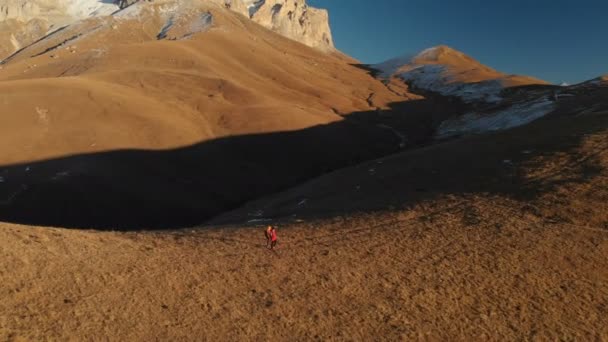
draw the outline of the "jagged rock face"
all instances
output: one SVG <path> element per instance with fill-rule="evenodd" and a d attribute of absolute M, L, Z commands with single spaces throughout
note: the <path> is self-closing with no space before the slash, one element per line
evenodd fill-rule
<path fill-rule="evenodd" d="M 50 0 L 37 0 L 33 1 L 19 0 L 2 0 L 0 7 L 0 61 L 13 53 L 42 37 L 48 32 L 70 24 L 77 20 L 93 16 L 109 15 L 119 9 L 116 4 L 94 0 L 76 0 L 72 1 Z"/>
<path fill-rule="evenodd" d="M 33 1 L 19 0 L 4 0 L 2 5 L 0 5 L 0 22 L 10 19 L 26 22 L 34 19 L 41 20 L 46 20 L 52 26 L 60 26 L 68 24 L 76 20 L 94 16 L 109 15 L 118 9 L 118 5 L 107 1 L 89 0 L 62 1 L 60 0 L 37 0 Z"/>
<path fill-rule="evenodd" d="M 3 46 L 0 50 L 0 60 L 44 35 L 47 31 L 56 29 L 82 19 L 98 16 L 107 16 L 143 0 L 117 0 L 113 1 L 85 0 L 64 1 L 60 0 L 37 0 L 33 1 L 19 0 L 4 0 L 0 6 L 0 42 Z M 334 48 L 327 11 L 309 7 L 304 0 L 174 0 L 178 6 L 190 6 L 199 2 L 207 2 L 216 4 L 242 14 L 263 26 L 294 40 L 324 51 L 332 51 Z M 163 0 L 145 0 L 149 2 L 166 2 Z"/>
<path fill-rule="evenodd" d="M 330 50 L 334 48 L 331 32 L 329 25 L 328 11 L 309 7 L 304 0 L 267 0 L 265 1 L 257 1 L 249 5 L 249 15 L 256 22 L 281 34 L 310 46 L 324 50 Z"/>
<path fill-rule="evenodd" d="M 329 16 L 326 10 L 309 7 L 305 0 L 211 0 L 211 1 L 223 3 L 224 6 L 234 11 L 242 14 L 250 18 L 261 25 L 289 38 L 303 43 L 309 46 L 325 51 L 330 51 L 334 49 L 333 40 L 329 23 Z"/>

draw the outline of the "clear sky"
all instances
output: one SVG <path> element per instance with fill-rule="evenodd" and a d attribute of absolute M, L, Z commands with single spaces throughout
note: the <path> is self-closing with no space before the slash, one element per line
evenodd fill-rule
<path fill-rule="evenodd" d="M 335 43 L 340 50 L 366 63 L 376 63 L 397 56 L 417 52 L 426 48 L 442 44 L 451 46 L 494 68 L 507 73 L 530 75 L 555 83 L 576 83 L 608 73 L 608 0 L 371 0 L 308 0 L 309 5 L 328 9 Z"/>

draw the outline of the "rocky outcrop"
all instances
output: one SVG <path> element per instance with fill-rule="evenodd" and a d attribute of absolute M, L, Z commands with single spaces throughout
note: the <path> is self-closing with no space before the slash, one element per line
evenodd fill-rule
<path fill-rule="evenodd" d="M 113 1 L 85 0 L 73 1 L 51 0 L 4 0 L 0 5 L 0 24 L 5 26 L 0 34 L 0 41 L 5 42 L 0 53 L 0 60 L 44 34 L 39 28 L 46 30 L 53 30 L 83 19 L 96 16 L 107 16 L 143 0 L 117 0 Z M 263 26 L 289 38 L 324 51 L 332 51 L 334 48 L 327 11 L 309 7 L 305 0 L 172 0 L 180 6 L 190 6 L 205 2 L 214 3 L 244 15 Z M 170 0 L 144 0 L 148 2 L 166 2 Z M 6 22 L 11 22 L 10 29 Z M 33 26 L 36 30 L 30 30 Z"/>
<path fill-rule="evenodd" d="M 245 6 L 241 6 L 237 5 L 234 9 L 239 11 L 244 14 L 249 15 L 252 20 L 285 36 L 308 45 L 325 51 L 334 49 L 333 41 L 329 23 L 328 11 L 314 8 L 308 6 L 305 0 L 259 0 L 255 1 L 247 0 L 241 0 Z M 227 0 L 228 3 L 237 3 L 240 1 L 234 0 Z M 246 7 L 247 11 L 243 13 L 243 7 Z"/>
<path fill-rule="evenodd" d="M 309 46 L 325 51 L 332 51 L 334 48 L 333 40 L 329 23 L 329 16 L 326 10 L 314 8 L 307 5 L 306 0 L 210 0 L 222 4 L 231 10 L 242 14 L 259 24 L 289 38 L 303 43 Z"/>
<path fill-rule="evenodd" d="M 106 2 L 108 1 L 89 0 L 71 1 L 49 0 L 36 0 L 32 1 L 18 0 L 4 0 L 2 5 L 0 5 L 0 22 L 11 19 L 17 20 L 23 22 L 28 22 L 34 19 L 47 21 L 51 26 L 62 26 L 87 17 L 94 16 L 110 15 L 119 8 L 117 4 Z"/>

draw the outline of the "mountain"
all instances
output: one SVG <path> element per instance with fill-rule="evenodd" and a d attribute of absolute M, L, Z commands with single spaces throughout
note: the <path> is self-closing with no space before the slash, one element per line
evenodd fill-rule
<path fill-rule="evenodd" d="M 284 37 L 219 4 L 206 1 L 185 2 L 138 2 L 109 16 L 98 16 L 78 21 L 35 42 L 6 59 L 0 71 L 0 111 L 4 122 L 0 139 L 3 186 L 0 190 L 0 214 L 4 219 L 19 220 L 28 212 L 37 212 L 38 224 L 57 225 L 69 221 L 76 226 L 108 227 L 115 225 L 149 227 L 194 224 L 253 198 L 276 191 L 327 171 L 398 150 L 401 138 L 385 127 L 363 124 L 348 114 L 386 108 L 391 103 L 405 100 L 355 65 L 356 61 L 337 52 L 324 52 Z M 176 208 L 163 214 L 163 208 Z M 122 204 L 113 198 L 124 198 Z M 105 212 L 100 221 L 98 212 Z"/>
<path fill-rule="evenodd" d="M 147 1 L 114 1 L 80 0 L 76 1 L 42 0 L 27 1 L 23 0 L 8 0 L 0 6 L 0 55 L 0 59 L 5 58 L 14 52 L 47 34 L 84 19 L 109 16 L 133 5 L 144 7 L 151 4 Z M 263 26 L 290 38 L 323 51 L 333 51 L 334 49 L 327 11 L 307 6 L 306 0 L 271 0 L 267 1 L 251 0 L 178 0 L 172 2 L 176 7 L 195 7 L 202 3 L 213 4 L 228 8 L 247 17 Z M 170 3 L 171 1 L 156 0 L 154 4 Z"/>
<path fill-rule="evenodd" d="M 537 79 L 525 76 L 507 75 L 482 64 L 476 60 L 459 51 L 453 49 L 447 46 L 437 46 L 423 51 L 412 56 L 405 56 L 389 60 L 371 67 L 379 71 L 379 76 L 385 78 L 398 77 L 409 83 L 413 87 L 425 91 L 435 92 L 447 96 L 453 96 L 461 98 L 464 102 L 473 102 L 480 101 L 492 103 L 500 102 L 502 99 L 500 95 L 504 88 L 538 84 L 542 85 L 547 83 Z"/>
<path fill-rule="evenodd" d="M 370 66 L 379 79 L 387 81 L 397 79 L 406 82 L 412 92 L 427 96 L 437 95 L 457 99 L 465 105 L 461 114 L 442 121 L 436 128 L 436 137 L 440 139 L 469 134 L 476 134 L 502 130 L 524 125 L 540 118 L 554 111 L 557 107 L 552 94 L 555 87 L 545 82 L 531 77 L 505 74 L 485 65 L 465 54 L 446 46 L 437 46 L 423 51 L 415 55 L 396 58 L 382 63 Z"/>
<path fill-rule="evenodd" d="M 120 8 L 116 5 L 105 1 L 87 0 L 70 1 L 50 0 L 36 0 L 32 1 L 16 0 L 5 0 L 0 6 L 0 61 L 6 57 L 51 32 L 84 18 L 101 15 L 108 15 Z"/>
<path fill-rule="evenodd" d="M 225 3 L 230 4 L 230 9 L 239 9 L 240 14 L 248 14 L 251 19 L 257 23 L 287 37 L 323 51 L 334 51 L 334 45 L 329 22 L 329 16 L 326 10 L 314 8 L 307 5 L 306 0 L 224 0 Z M 246 12 L 241 4 L 239 7 L 239 2 L 243 2 L 247 8 Z"/>
<path fill-rule="evenodd" d="M 16 51 L 32 43 L 37 39 L 44 36 L 49 29 L 49 25 L 47 21 L 38 19 L 33 19 L 25 23 L 14 19 L 8 19 L 0 22 L 0 60 L 1 60 L 9 56 Z"/>
<path fill-rule="evenodd" d="M 599 85 L 608 83 L 608 75 L 604 75 L 595 79 L 590 81 L 590 82 L 595 83 Z"/>

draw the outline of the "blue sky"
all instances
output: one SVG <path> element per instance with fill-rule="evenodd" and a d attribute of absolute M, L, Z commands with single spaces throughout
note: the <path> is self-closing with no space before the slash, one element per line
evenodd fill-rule
<path fill-rule="evenodd" d="M 503 72 L 534 76 L 553 83 L 576 83 L 608 73 L 608 0 L 379 0 L 308 0 L 309 5 L 328 9 L 335 43 L 340 50 L 366 63 L 375 63 L 397 56 L 422 50 L 429 47 L 444 44 L 462 51 L 486 64 Z"/>

